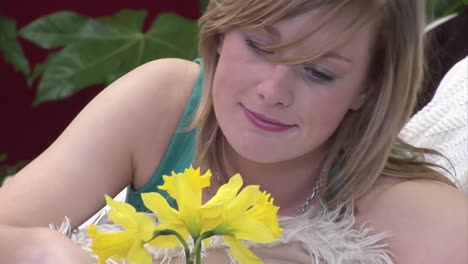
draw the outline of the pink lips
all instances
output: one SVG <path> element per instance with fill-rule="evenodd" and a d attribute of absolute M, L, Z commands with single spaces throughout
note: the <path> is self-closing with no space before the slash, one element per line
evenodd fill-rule
<path fill-rule="evenodd" d="M 295 125 L 290 125 L 284 124 L 276 120 L 268 118 L 260 114 L 251 111 L 245 108 L 243 108 L 244 113 L 249 121 L 254 125 L 259 128 L 267 131 L 276 132 L 281 132 L 289 129 L 295 127 Z"/>

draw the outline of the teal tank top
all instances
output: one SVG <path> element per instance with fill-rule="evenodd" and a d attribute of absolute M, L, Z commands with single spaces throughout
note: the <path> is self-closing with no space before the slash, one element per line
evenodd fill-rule
<path fill-rule="evenodd" d="M 202 92 L 203 74 L 203 66 L 201 58 L 194 61 L 200 65 L 200 72 L 191 96 L 181 118 L 167 150 L 158 167 L 148 182 L 141 188 L 137 190 L 130 186 L 127 187 L 126 202 L 134 206 L 138 212 L 148 212 L 148 209 L 144 205 L 141 196 L 142 193 L 151 192 L 157 192 L 164 196 L 170 205 L 175 208 L 176 204 L 175 200 L 170 197 L 165 190 L 158 190 L 157 186 L 163 185 L 163 175 L 171 175 L 173 171 L 176 172 L 182 172 L 192 164 L 194 156 L 196 140 L 196 130 L 187 131 L 183 130 L 190 124 L 192 117 L 198 106 Z"/>

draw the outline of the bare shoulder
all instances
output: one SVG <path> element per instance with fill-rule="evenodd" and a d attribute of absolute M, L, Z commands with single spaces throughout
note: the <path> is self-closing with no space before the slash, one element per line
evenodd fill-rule
<path fill-rule="evenodd" d="M 374 226 L 376 232 L 388 232 L 392 236 L 388 241 L 391 250 L 395 255 L 398 263 L 467 263 L 468 259 L 467 249 L 468 245 L 468 210 L 467 197 L 455 188 L 442 183 L 426 180 L 417 180 L 402 182 L 387 180 L 360 200 L 357 204 L 356 217 L 358 224 L 366 224 Z"/>
<path fill-rule="evenodd" d="M 149 179 L 168 145 L 193 89 L 200 71 L 199 66 L 192 62 L 176 59 L 164 59 L 146 63 L 117 80 L 99 94 L 85 107 L 51 146 L 15 175 L 9 183 L 0 189 L 0 224 L 20 226 L 46 226 L 50 223 L 59 224 L 65 215 L 70 218 L 74 226 L 83 222 L 104 205 L 104 194 L 115 195 L 129 184 L 142 184 Z"/>
<path fill-rule="evenodd" d="M 107 88 L 107 90 L 114 92 L 116 86 L 119 90 L 123 87 L 127 87 L 132 90 L 132 95 L 145 97 L 150 96 L 148 99 L 159 100 L 162 102 L 174 103 L 170 99 L 183 99 L 188 96 L 189 96 L 198 76 L 199 70 L 199 65 L 193 62 L 180 59 L 170 58 L 151 61 L 135 69 L 124 76 Z M 164 97 L 150 97 L 153 95 L 160 95 L 162 94 L 167 95 Z"/>
<path fill-rule="evenodd" d="M 138 111 L 138 115 L 133 117 L 157 117 L 159 122 L 161 110 L 166 120 L 173 115 L 178 119 L 180 112 L 176 109 L 183 110 L 197 80 L 200 70 L 199 64 L 193 62 L 180 59 L 172 59 L 162 59 L 149 62 L 137 68 L 124 76 L 111 85 L 105 90 L 114 97 L 122 96 L 125 99 L 120 102 L 127 105 L 133 110 Z M 102 95 L 98 95 L 104 97 L 108 96 L 106 92 Z"/>
<path fill-rule="evenodd" d="M 161 87 L 160 85 L 178 86 L 196 81 L 199 71 L 199 65 L 195 62 L 174 58 L 167 58 L 152 61 L 140 66 L 123 77 L 125 79 L 132 79 L 137 82 L 134 78 L 137 74 L 139 78 L 145 84 L 147 80 L 151 82 L 151 87 Z"/>

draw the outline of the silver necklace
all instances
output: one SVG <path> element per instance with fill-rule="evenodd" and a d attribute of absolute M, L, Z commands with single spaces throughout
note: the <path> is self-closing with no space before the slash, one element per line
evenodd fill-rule
<path fill-rule="evenodd" d="M 315 198 L 319 195 L 321 190 L 323 186 L 323 179 L 321 176 L 316 182 L 312 190 L 312 192 L 310 196 L 306 199 L 306 201 L 302 207 L 296 212 L 296 216 L 302 215 L 305 212 L 311 207 Z"/>

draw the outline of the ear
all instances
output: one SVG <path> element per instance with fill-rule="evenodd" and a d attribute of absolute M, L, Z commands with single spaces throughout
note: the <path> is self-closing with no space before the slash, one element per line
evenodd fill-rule
<path fill-rule="evenodd" d="M 351 105 L 350 108 L 351 110 L 356 111 L 360 109 L 365 103 L 367 100 L 370 93 L 370 87 L 366 87 L 368 88 L 363 89 L 356 97 L 354 101 Z"/>
<path fill-rule="evenodd" d="M 221 53 L 222 48 L 224 40 L 224 34 L 220 34 L 218 37 L 218 43 L 217 50 L 217 54 L 220 55 Z"/>

